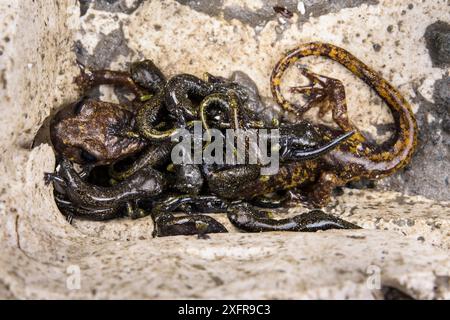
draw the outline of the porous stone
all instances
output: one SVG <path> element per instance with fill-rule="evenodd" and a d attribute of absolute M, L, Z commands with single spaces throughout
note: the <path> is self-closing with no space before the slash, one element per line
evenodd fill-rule
<path fill-rule="evenodd" d="M 388 298 L 398 296 L 425 299 L 450 299 L 449 218 L 449 203 L 386 191 L 346 189 L 324 210 L 362 226 L 364 230 L 332 231 L 305 234 L 293 233 L 272 233 L 254 234 L 240 233 L 228 224 L 229 234 L 212 235 L 209 240 L 186 237 L 151 238 L 152 223 L 149 217 L 136 220 L 122 219 L 106 222 L 76 221 L 71 226 L 58 211 L 53 199 L 51 186 L 44 185 L 43 173 L 54 170 L 54 156 L 51 147 L 44 143 L 31 148 L 34 137 L 46 117 L 59 106 L 77 98 L 78 94 L 72 80 L 77 73 L 76 59 L 86 57 L 109 68 L 126 69 L 130 61 L 146 57 L 154 60 L 168 76 L 185 71 L 201 76 L 204 71 L 229 77 L 235 69 L 243 72 L 255 82 L 264 100 L 270 101 L 268 78 L 272 67 L 284 51 L 301 42 L 315 40 L 329 41 L 345 47 L 379 71 L 405 94 L 417 112 L 424 104 L 414 99 L 418 93 L 431 103 L 441 103 L 439 99 L 433 100 L 435 81 L 444 78 L 445 69 L 432 67 L 423 36 L 426 26 L 436 21 L 447 19 L 442 3 L 434 1 L 416 1 L 410 10 L 403 2 L 381 1 L 343 1 L 349 6 L 329 7 L 320 13 L 300 17 L 296 10 L 290 23 L 281 23 L 278 16 L 266 19 L 263 25 L 252 25 L 236 18 L 226 19 L 221 15 L 208 14 L 180 1 L 81 1 L 75 5 L 73 1 L 64 0 L 56 2 L 46 1 L 0 3 L 0 76 L 0 104 L 4 110 L 0 124 L 0 298 L 272 298 Z M 386 109 L 366 86 L 341 68 L 319 59 L 311 59 L 313 69 L 343 80 L 347 88 L 350 116 L 358 126 L 379 139 L 387 138 L 377 134 L 377 126 L 388 123 L 391 119 Z M 227 1 L 210 2 L 221 7 L 217 10 L 240 5 L 248 11 L 266 9 L 264 1 Z M 307 208 L 297 207 L 277 212 L 278 218 L 302 212 Z M 116 99 L 114 92 L 103 88 L 98 92 L 105 99 Z M 304 1 L 306 13 L 311 11 L 313 1 Z M 394 188 L 400 191 L 411 190 L 409 185 Z M 102 52 L 103 61 L 95 61 L 97 52 Z M 226 216 L 217 218 L 226 224 Z M 119 35 L 116 42 L 110 35 Z"/>

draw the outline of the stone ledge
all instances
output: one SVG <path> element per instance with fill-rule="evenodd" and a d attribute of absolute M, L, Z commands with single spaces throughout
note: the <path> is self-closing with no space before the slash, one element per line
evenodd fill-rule
<path fill-rule="evenodd" d="M 4 256 L 0 259 L 2 272 L 1 277 L 16 297 L 25 298 L 133 298 L 166 299 L 171 298 L 306 299 L 379 298 L 379 291 L 372 288 L 378 282 L 383 286 L 393 287 L 415 298 L 424 299 L 448 299 L 450 295 L 448 252 L 419 242 L 409 237 L 399 237 L 397 233 L 374 230 L 356 230 L 352 231 L 332 231 L 313 233 L 213 234 L 209 240 L 201 240 L 194 237 L 176 237 L 137 241 L 104 241 L 79 247 L 75 252 L 61 260 L 55 258 L 48 261 L 41 261 L 36 253 L 32 257 L 8 247 L 9 261 Z M 67 273 L 66 268 L 71 265 L 79 266 L 81 273 L 81 290 L 71 291 L 66 288 Z M 58 256 L 69 248 L 61 247 L 53 255 Z"/>
<path fill-rule="evenodd" d="M 254 27 L 235 19 L 227 20 L 207 15 L 171 0 L 164 5 L 159 1 L 144 2 L 136 9 L 127 6 L 129 13 L 101 11 L 98 7 L 90 8 L 81 20 L 74 1 L 45 1 L 0 3 L 0 18 L 8 23 L 1 26 L 0 53 L 0 105 L 9 108 L 0 122 L 1 147 L 0 180 L 0 298 L 9 298 L 324 298 L 381 298 L 382 292 L 368 288 L 368 273 L 380 271 L 381 285 L 395 288 L 415 298 L 428 299 L 449 299 L 449 203 L 372 190 L 346 190 L 327 210 L 370 230 L 332 231 L 309 234 L 283 233 L 254 234 L 234 233 L 213 236 L 206 241 L 190 237 L 150 239 L 151 223 L 148 219 L 132 221 L 126 219 L 102 223 L 76 221 L 75 226 L 69 225 L 54 204 L 50 187 L 43 184 L 42 172 L 54 170 L 52 149 L 44 144 L 30 151 L 31 142 L 42 121 L 54 108 L 77 97 L 71 78 L 77 73 L 73 43 L 78 39 L 91 55 L 99 42 L 98 34 L 121 36 L 128 42 L 115 41 L 119 49 L 103 63 L 115 68 L 125 68 L 129 60 L 145 57 L 152 58 L 169 74 L 188 72 L 200 75 L 204 70 L 227 77 L 235 68 L 244 71 L 256 82 L 263 96 L 268 97 L 268 73 L 281 52 L 296 45 L 298 41 L 321 40 L 343 45 L 381 72 L 411 100 L 423 124 L 434 130 L 441 122 L 426 108 L 433 108 L 433 83 L 445 74 L 445 70 L 432 67 L 422 36 L 427 24 L 446 17 L 435 1 L 423 1 L 411 10 L 385 0 L 364 5 L 297 20 L 297 25 L 269 19 L 262 28 Z M 343 79 L 348 88 L 350 116 L 358 125 L 377 135 L 379 121 L 389 120 L 386 110 L 366 87 L 338 67 L 318 60 L 314 67 Z M 68 266 L 79 266 L 81 273 L 81 290 L 67 290 Z M 424 176 L 419 166 L 418 180 L 413 179 L 398 190 L 421 190 L 410 186 Z M 440 176 L 428 175 L 426 181 L 434 196 L 439 188 L 431 188 Z M 283 214 L 293 214 L 305 208 L 294 208 Z M 193 20 L 201 27 L 190 29 Z M 369 112 L 358 106 L 370 106 Z"/>

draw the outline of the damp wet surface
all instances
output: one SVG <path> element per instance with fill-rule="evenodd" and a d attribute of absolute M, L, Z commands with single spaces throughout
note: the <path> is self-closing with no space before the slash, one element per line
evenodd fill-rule
<path fill-rule="evenodd" d="M 4 244 L 0 257 L 0 298 L 206 298 L 285 299 L 375 298 L 367 286 L 367 277 L 377 266 L 390 282 L 382 282 L 385 292 L 379 298 L 449 299 L 449 203 L 392 192 L 383 192 L 371 182 L 363 183 L 357 189 L 341 188 L 326 212 L 362 226 L 363 230 L 331 231 L 304 234 L 294 233 L 247 234 L 233 232 L 203 240 L 187 237 L 151 238 L 152 219 L 120 219 L 108 222 L 74 221 L 71 226 L 55 207 L 51 186 L 44 186 L 42 172 L 54 170 L 53 150 L 45 143 L 29 148 L 37 130 L 52 110 L 79 97 L 71 81 L 77 73 L 75 43 L 81 43 L 81 57 L 88 63 L 126 70 L 130 61 L 151 57 L 169 76 L 185 71 L 200 76 L 205 71 L 228 77 L 235 71 L 243 72 L 255 83 L 264 102 L 270 106 L 271 97 L 268 87 L 268 78 L 273 65 L 285 51 L 304 41 L 321 40 L 343 46 L 379 71 L 410 100 L 426 138 L 422 145 L 432 142 L 412 166 L 414 179 L 406 183 L 386 180 L 388 189 L 424 194 L 433 199 L 444 194 L 440 180 L 446 167 L 432 175 L 423 163 L 427 153 L 437 158 L 444 147 L 446 126 L 439 118 L 448 115 L 448 75 L 445 68 L 434 67 L 425 40 L 426 27 L 439 20 L 448 22 L 443 1 L 417 1 L 412 8 L 408 2 L 371 1 L 355 2 L 355 7 L 324 8 L 327 13 L 307 14 L 318 1 L 304 1 L 305 13 L 301 13 L 292 1 L 279 1 L 266 8 L 261 20 L 262 28 L 236 18 L 226 20 L 222 13 L 210 15 L 174 1 L 107 1 L 84 1 L 82 8 L 73 1 L 15 3 L 6 11 L 2 33 L 10 40 L 0 39 L 0 59 L 8 58 L 0 69 L 1 102 L 11 110 L 2 118 L 2 160 L 0 164 L 0 238 Z M 374 138 L 389 135 L 391 121 L 384 111 L 384 107 L 364 85 L 338 68 L 318 59 L 307 62 L 312 69 L 345 80 L 351 117 Z M 66 286 L 68 267 L 79 266 L 83 276 L 80 290 L 68 290 Z M 260 1 L 225 1 L 222 6 L 231 7 L 242 4 L 250 11 L 262 10 Z M 102 87 L 97 94 L 104 99 L 117 99 L 117 93 Z M 294 14 L 291 19 L 273 10 L 274 5 L 282 6 Z M 308 210 L 299 206 L 279 214 L 284 217 Z M 97 49 L 105 61 L 95 59 Z M 106 49 L 104 44 L 111 44 L 111 55 Z M 418 181 L 421 189 L 410 188 Z M 404 177 L 408 170 L 397 175 Z"/>

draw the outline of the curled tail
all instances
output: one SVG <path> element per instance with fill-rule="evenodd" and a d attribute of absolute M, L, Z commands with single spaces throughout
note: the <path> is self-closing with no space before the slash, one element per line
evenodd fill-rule
<path fill-rule="evenodd" d="M 410 105 L 398 90 L 376 72 L 346 50 L 331 44 L 315 42 L 300 45 L 300 46 L 290 51 L 275 65 L 271 75 L 271 87 L 272 93 L 278 104 L 288 111 L 295 112 L 295 106 L 283 97 L 280 86 L 283 73 L 300 58 L 310 56 L 323 56 L 331 59 L 342 65 L 376 91 L 391 110 L 397 129 L 396 138 L 388 148 L 382 150 L 368 146 L 361 134 L 356 134 L 347 141 L 355 146 L 361 143 L 365 145 L 364 152 L 360 152 L 356 147 L 352 153 L 339 148 L 333 151 L 333 157 L 348 164 L 355 164 L 362 168 L 361 176 L 368 178 L 378 178 L 389 174 L 403 167 L 409 162 L 417 144 L 417 124 Z"/>

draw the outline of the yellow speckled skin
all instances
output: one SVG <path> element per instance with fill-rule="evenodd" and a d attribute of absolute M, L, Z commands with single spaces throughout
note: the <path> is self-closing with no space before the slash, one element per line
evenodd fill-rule
<path fill-rule="evenodd" d="M 246 187 L 253 190 L 252 194 L 270 192 L 276 189 L 287 189 L 307 185 L 311 186 L 310 201 L 322 205 L 327 203 L 333 188 L 361 178 L 377 179 L 393 173 L 408 164 L 416 148 L 417 142 L 417 124 L 411 108 L 409 104 L 399 91 L 377 73 L 347 51 L 331 44 L 315 42 L 300 45 L 300 46 L 290 51 L 275 65 L 271 77 L 271 90 L 277 102 L 286 110 L 294 113 L 300 118 L 305 110 L 299 110 L 297 106 L 284 99 L 280 88 L 282 76 L 287 69 L 302 57 L 311 56 L 322 56 L 327 57 L 341 64 L 376 91 L 389 107 L 395 120 L 397 130 L 395 140 L 388 146 L 371 145 L 359 131 L 328 154 L 318 159 L 309 161 L 283 165 L 278 174 L 264 180 L 255 181 Z M 338 80 L 333 80 L 330 85 L 333 108 L 333 118 L 344 131 L 355 129 L 349 122 L 346 110 L 344 89 Z M 333 134 L 333 129 L 325 129 L 326 133 L 324 137 L 327 141 Z"/>

